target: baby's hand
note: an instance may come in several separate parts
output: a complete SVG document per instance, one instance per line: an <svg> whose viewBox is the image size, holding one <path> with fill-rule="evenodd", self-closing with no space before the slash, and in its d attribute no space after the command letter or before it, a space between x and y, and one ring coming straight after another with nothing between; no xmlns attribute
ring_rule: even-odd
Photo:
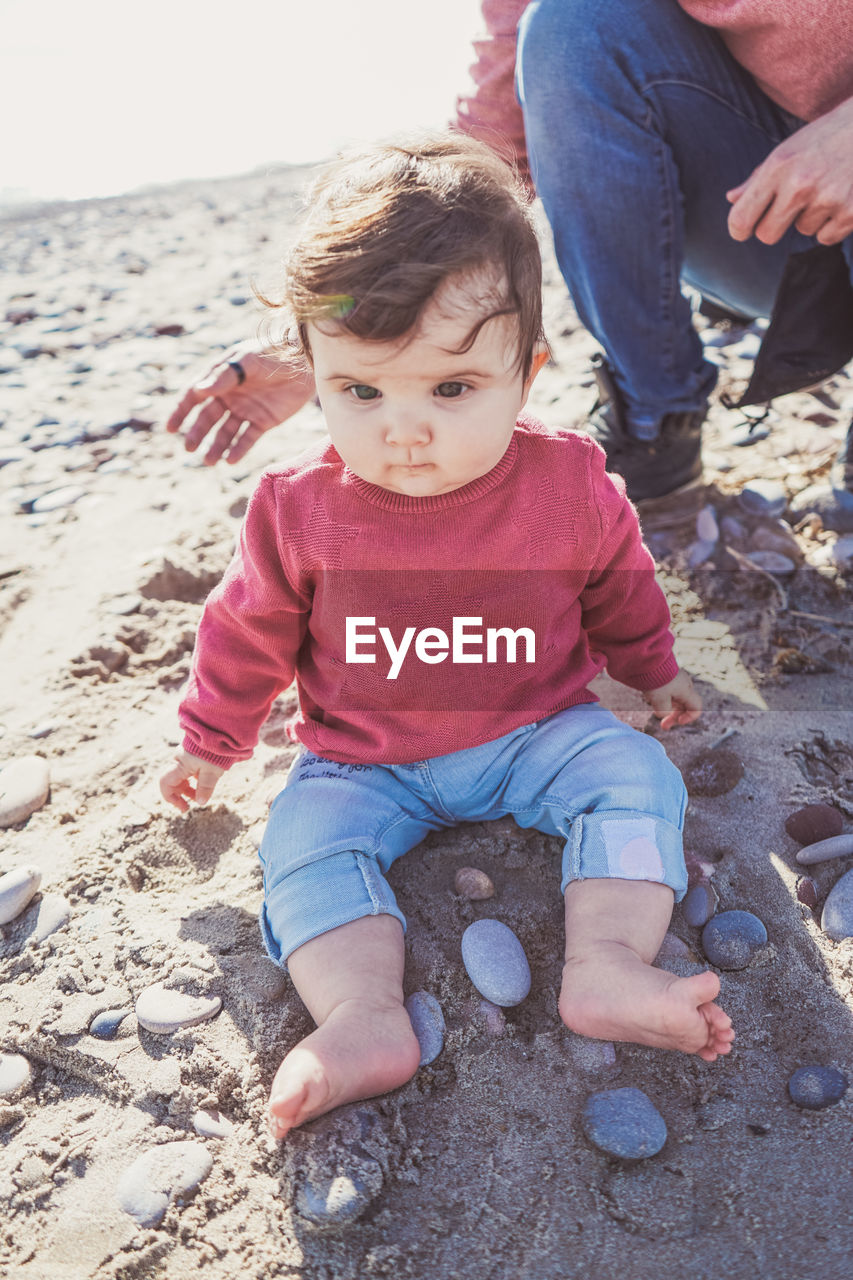
<svg viewBox="0 0 853 1280"><path fill-rule="evenodd" d="M226 769L196 758L184 750L179 750L175 757L176 764L160 779L161 793L166 800L182 812L186 812L189 807L187 800L194 800L197 804L204 805L211 797L218 781ZM192 785L189 779L197 779L196 785Z"/></svg>
<svg viewBox="0 0 853 1280"><path fill-rule="evenodd" d="M655 716L661 720L661 729L667 730L675 726L687 725L698 719L702 710L702 701L687 672L680 670L676 677L665 685L657 689L648 691L643 695L646 702L650 705Z"/></svg>

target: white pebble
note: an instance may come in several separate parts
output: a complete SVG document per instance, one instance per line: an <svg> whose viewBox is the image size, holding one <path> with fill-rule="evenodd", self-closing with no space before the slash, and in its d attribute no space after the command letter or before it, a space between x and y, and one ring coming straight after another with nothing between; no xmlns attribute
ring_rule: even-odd
<svg viewBox="0 0 853 1280"><path fill-rule="evenodd" d="M1 1053L0 1058L0 1098L6 1099L13 1097L28 1088L31 1081L32 1071L29 1061L22 1055Z"/></svg>
<svg viewBox="0 0 853 1280"><path fill-rule="evenodd" d="M137 999L135 1010L139 1024L147 1030L156 1034L171 1034L176 1031L205 1021L217 1014L223 1005L219 997L197 997L166 988L163 983L156 983L144 990Z"/></svg>
<svg viewBox="0 0 853 1280"><path fill-rule="evenodd" d="M8 872L0 878L0 925L9 923L22 912L38 890L42 879L41 871L34 866L24 866Z"/></svg>
<svg viewBox="0 0 853 1280"><path fill-rule="evenodd" d="M117 1189L120 1206L142 1227L157 1226L164 1216L170 1203L193 1191L208 1175L214 1160L204 1145L188 1141L181 1141L162 1145L145 1152L121 1176Z"/></svg>
<svg viewBox="0 0 853 1280"><path fill-rule="evenodd" d="M42 942L68 922L71 914L71 904L62 895L54 894L45 894L39 904L35 927L32 937L32 941L37 944Z"/></svg>
<svg viewBox="0 0 853 1280"><path fill-rule="evenodd" d="M225 1138L233 1132L234 1126L231 1121L216 1110L208 1109L202 1109L193 1116L193 1127L198 1134L203 1137Z"/></svg>
<svg viewBox="0 0 853 1280"><path fill-rule="evenodd" d="M27 818L44 804L49 793L50 783L49 763L41 756L27 756L13 761L0 771L0 829L17 824Z"/></svg>
<svg viewBox="0 0 853 1280"><path fill-rule="evenodd" d="M36 514L43 514L70 506L77 502L86 495L86 490L78 486L64 486L47 493L38 498L32 505L32 511Z"/></svg>

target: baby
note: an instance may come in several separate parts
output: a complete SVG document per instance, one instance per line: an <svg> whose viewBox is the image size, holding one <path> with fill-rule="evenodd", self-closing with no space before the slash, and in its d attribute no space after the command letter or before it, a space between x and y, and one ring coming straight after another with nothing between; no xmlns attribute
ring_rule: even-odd
<svg viewBox="0 0 853 1280"><path fill-rule="evenodd" d="M283 303L289 322L288 358L310 362L330 439L294 462L266 472L251 499L233 562L205 605L180 720L186 737L160 789L179 810L208 802L223 771L251 754L274 699L296 678L300 706L289 732L302 745L272 810L260 852L265 875L261 927L270 956L284 965L318 1026L283 1059L272 1084L268 1117L275 1137L340 1105L399 1087L417 1071L420 1050L403 1003L404 919L384 873L431 830L505 816L564 840L560 885L565 901L565 958L558 1011L567 1026L584 1035L681 1050L711 1061L732 1048L731 1020L715 1003L720 981L710 970L682 979L652 966L673 911L687 884L681 836L686 800L682 779L656 740L627 726L599 705L587 685L602 669L643 694L665 729L697 719L701 700L673 657L668 610L621 479L606 474L604 453L585 435L545 428L522 409L547 352L542 333L540 255L530 216L511 172L484 146L444 133L408 144L383 145L331 165L314 190L307 223L287 259Z"/></svg>

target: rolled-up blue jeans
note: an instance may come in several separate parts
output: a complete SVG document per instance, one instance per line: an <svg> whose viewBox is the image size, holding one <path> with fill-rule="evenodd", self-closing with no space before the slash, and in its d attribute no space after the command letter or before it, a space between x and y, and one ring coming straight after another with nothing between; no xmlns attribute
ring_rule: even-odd
<svg viewBox="0 0 853 1280"><path fill-rule="evenodd" d="M260 927L270 957L280 965L298 946L332 929L368 915L388 914L407 924L385 875L392 863L434 830L512 815L521 827L531 827L564 840L560 887L584 878L614 878L655 881L669 886L679 901L688 887L681 837L687 796L680 774L656 740L631 728L597 704L581 704L522 727L483 745L407 764L385 765L340 764L304 751L295 760L282 791L274 801L260 851L265 883Z"/></svg>
<svg viewBox="0 0 853 1280"><path fill-rule="evenodd" d="M674 0L534 0L519 26L517 81L534 181L552 228L557 258L580 318L604 348L625 401L630 430L648 438L666 413L703 410L716 379L716 367L705 359L680 282L688 282L706 296L747 317L769 316L787 256L818 243L791 228L777 245L734 241L728 233L726 191L739 185L802 121L774 103L729 53L718 33L688 17ZM843 246L849 263L853 262L850 237Z"/></svg>

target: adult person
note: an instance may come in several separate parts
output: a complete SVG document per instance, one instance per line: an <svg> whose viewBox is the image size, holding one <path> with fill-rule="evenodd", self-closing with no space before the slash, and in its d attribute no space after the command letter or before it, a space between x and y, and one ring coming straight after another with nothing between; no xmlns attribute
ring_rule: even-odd
<svg viewBox="0 0 853 1280"><path fill-rule="evenodd" d="M697 481L701 471L701 430L717 369L704 358L681 281L736 315L772 317L742 404L756 403L820 382L843 367L853 353L853 5L842 0L590 0L482 0L487 35L476 43L472 90L457 103L457 126L512 154L522 173L530 175L553 230L557 258L580 317L605 350L599 378L603 393L586 427L605 447L611 468L623 474L634 500L659 499ZM269 356L252 351L226 362L185 395L167 425L177 431L195 404L204 407L186 436L193 449L216 427L206 461L239 460L261 432L299 407L313 394L307 379L285 381ZM841 451L819 508L826 524L853 528L853 431Z"/></svg>

